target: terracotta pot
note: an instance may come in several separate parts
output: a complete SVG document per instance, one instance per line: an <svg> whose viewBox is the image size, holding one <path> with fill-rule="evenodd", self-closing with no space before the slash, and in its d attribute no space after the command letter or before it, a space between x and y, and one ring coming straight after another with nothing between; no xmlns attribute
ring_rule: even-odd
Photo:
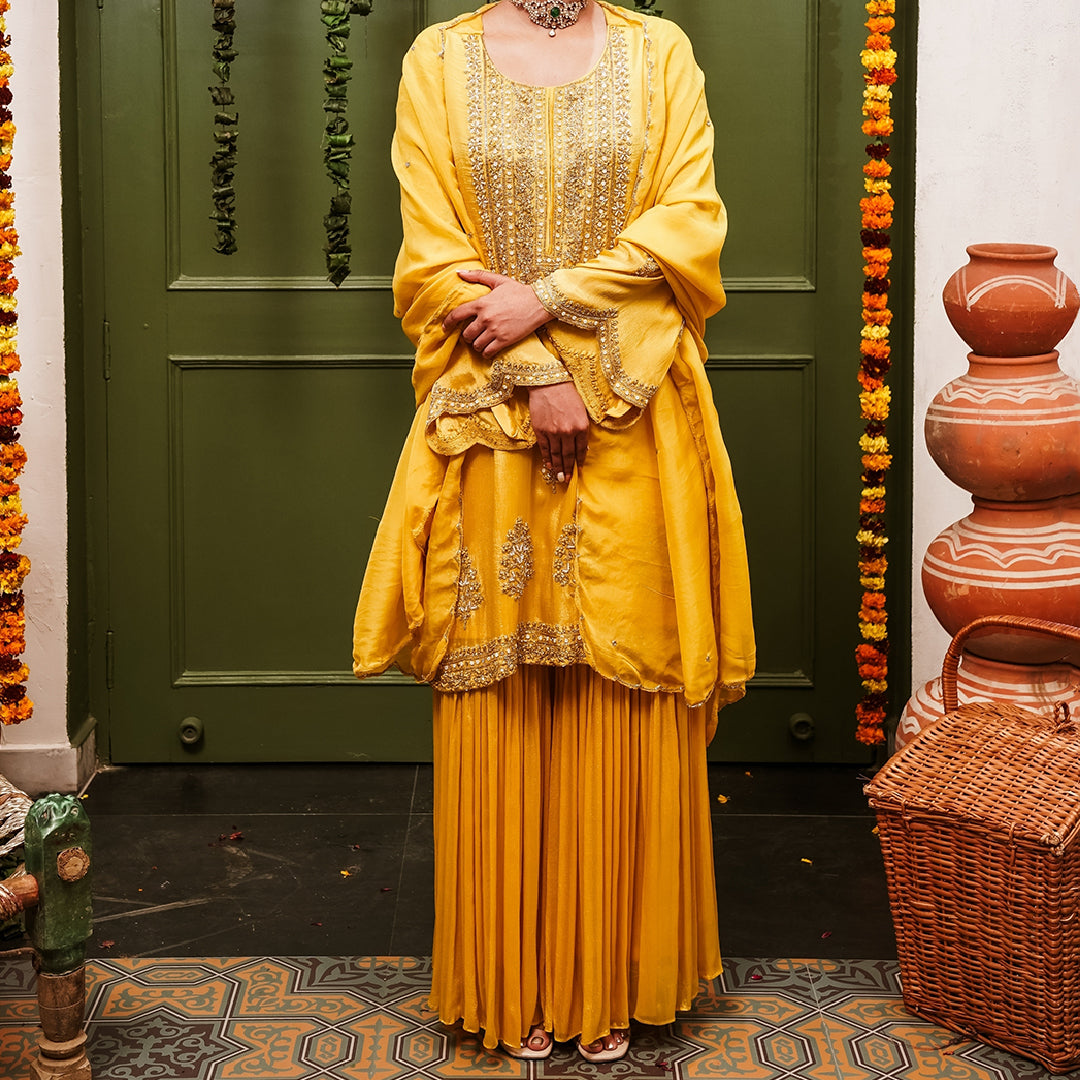
<svg viewBox="0 0 1080 1080"><path fill-rule="evenodd" d="M957 691L960 704L978 701L1003 701L1053 719L1056 703L1065 701L1074 715L1080 715L1080 668L1066 664L1027 665L998 662L966 653L961 658L957 676ZM894 750L901 749L923 730L941 718L944 712L940 677L928 682L913 695L904 710L894 738Z"/></svg>
<svg viewBox="0 0 1080 1080"><path fill-rule="evenodd" d="M943 388L928 408L925 423L926 445L935 462L953 482L982 498L996 500L1041 500L1080 492L1080 383L1059 369L1056 350L1040 355L1017 357L993 357L969 353L969 371Z"/></svg>
<svg viewBox="0 0 1080 1080"><path fill-rule="evenodd" d="M970 261L950 278L943 291L943 300L947 314L954 328L973 351L984 356L1027 356L1046 353L1053 349L1069 330L1080 307L1080 296L1074 283L1054 265L1057 249L1041 245L1007 244L977 244L966 248Z"/></svg>
<svg viewBox="0 0 1080 1080"><path fill-rule="evenodd" d="M1026 503L994 502L975 497L973 513L945 530L929 546L922 565L923 587L928 603L941 624L951 635L978 617L995 613L1027 616L1076 625L1080 623L1080 496ZM1047 662L1059 658L1062 646L1029 635L1002 631L969 641L968 651L987 658L1024 663Z"/></svg>

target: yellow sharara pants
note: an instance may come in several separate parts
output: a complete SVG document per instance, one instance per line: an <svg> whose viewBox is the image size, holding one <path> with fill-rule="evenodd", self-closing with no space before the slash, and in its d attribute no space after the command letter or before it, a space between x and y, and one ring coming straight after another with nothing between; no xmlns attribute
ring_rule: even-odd
<svg viewBox="0 0 1080 1080"><path fill-rule="evenodd" d="M648 1024L666 1024L693 1002L701 978L714 978L721 970L706 761L706 727L711 707L689 709L680 695L630 690L580 666L561 669L534 665L482 690L435 694L434 737L435 920L431 1006L446 1024L461 1020L466 1030L484 1033L484 1045L518 1044L533 1024L542 1023L560 1041L580 1036L586 1044L635 1019Z"/></svg>

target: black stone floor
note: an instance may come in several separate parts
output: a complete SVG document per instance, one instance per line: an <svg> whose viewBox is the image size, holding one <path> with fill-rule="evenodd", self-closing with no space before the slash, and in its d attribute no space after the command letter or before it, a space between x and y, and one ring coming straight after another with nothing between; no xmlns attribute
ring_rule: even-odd
<svg viewBox="0 0 1080 1080"><path fill-rule="evenodd" d="M95 957L354 955L428 955L433 909L432 771L429 764L363 764L359 765L134 766L108 768L93 779L84 798L93 833L95 933L88 952ZM858 767L711 765L710 769L722 950L730 956L887 960L895 957L881 857Z"/></svg>

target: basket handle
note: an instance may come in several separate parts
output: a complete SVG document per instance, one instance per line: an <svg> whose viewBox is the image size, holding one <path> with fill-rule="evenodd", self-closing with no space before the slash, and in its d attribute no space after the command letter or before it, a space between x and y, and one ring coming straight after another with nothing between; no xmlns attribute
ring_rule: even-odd
<svg viewBox="0 0 1080 1080"><path fill-rule="evenodd" d="M1080 627L1035 618L1006 615L992 615L977 619L959 630L952 639L946 654L942 671L943 710L947 714L958 708L958 696L956 683L958 667L964 644L972 633L986 627L997 627L1038 632L1080 644Z"/></svg>

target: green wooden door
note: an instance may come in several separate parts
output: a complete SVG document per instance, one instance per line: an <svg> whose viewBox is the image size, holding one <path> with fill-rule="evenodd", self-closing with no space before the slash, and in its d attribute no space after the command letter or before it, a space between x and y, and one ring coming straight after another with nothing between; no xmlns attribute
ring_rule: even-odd
<svg viewBox="0 0 1080 1080"><path fill-rule="evenodd" d="M337 291L323 280L321 221L331 189L321 170L323 36L316 0L240 0L232 81L239 113L238 254L214 253L208 166L212 145L210 4L191 0L100 0L99 26L82 34L100 49L102 279L106 390L93 430L108 434L88 449L108 559L95 615L107 629L107 745L112 761L421 759L429 756L428 691L395 674L357 684L349 672L351 618L366 556L412 409L409 346L393 318L389 284L399 233L396 190L388 154L400 57L420 27L460 12L463 0L378 0L369 19L354 18L350 122L358 143L354 159L353 276ZM717 135L719 184L733 223L724 262L730 308L711 325L709 366L744 505L754 579L761 673L748 699L725 713L716 752L733 760L859 760L866 754L851 738L858 688L852 658L858 593L853 566L857 495L858 221L861 4L812 0L663 0L662 7L690 33L707 76ZM788 730L797 712L814 717L816 738L799 743ZM178 737L186 718L198 718L203 738L190 747Z"/></svg>

